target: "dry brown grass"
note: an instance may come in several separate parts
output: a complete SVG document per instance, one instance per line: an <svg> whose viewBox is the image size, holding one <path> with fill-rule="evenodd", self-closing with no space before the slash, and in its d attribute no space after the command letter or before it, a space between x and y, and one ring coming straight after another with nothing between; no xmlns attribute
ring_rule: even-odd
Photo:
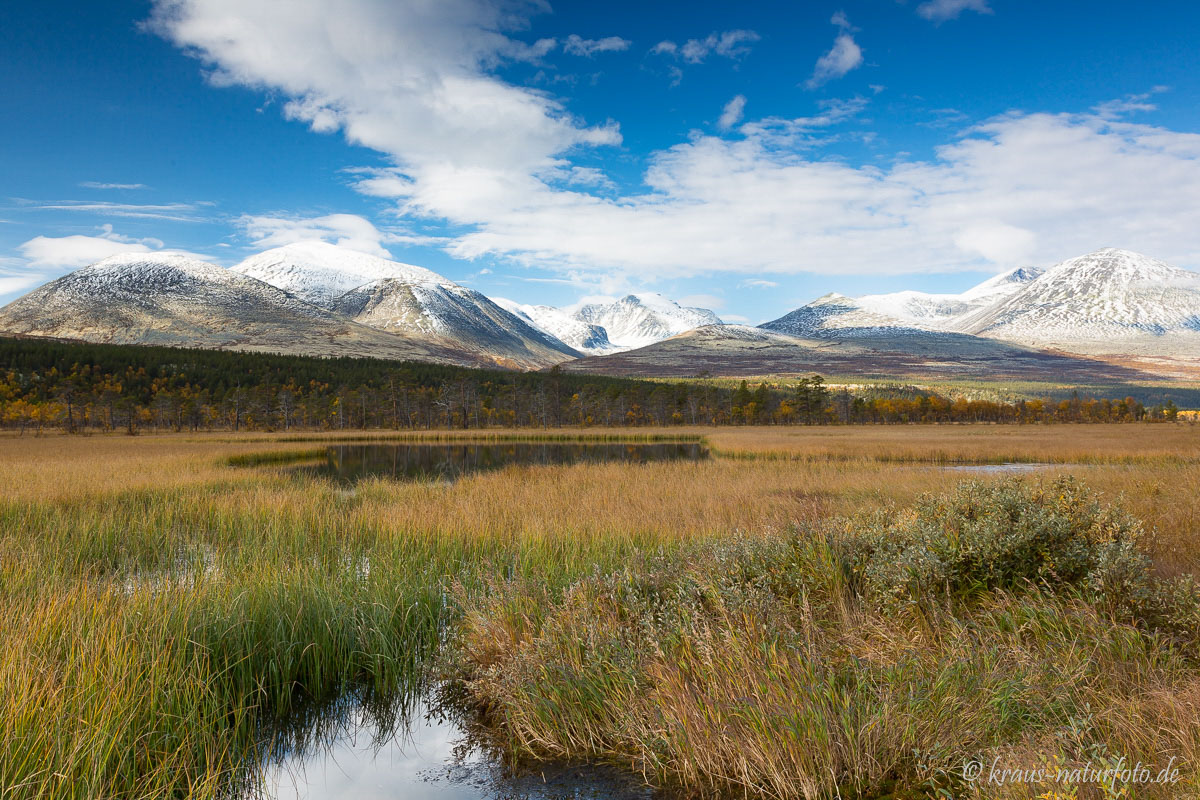
<svg viewBox="0 0 1200 800"><path fill-rule="evenodd" d="M600 562L610 566L631 553L741 533L750 538L769 537L793 524L892 503L907 504L918 494L941 490L967 476L939 466L952 461L1053 462L1124 505L1155 531L1150 544L1163 573L1200 572L1200 428L1184 425L990 426L637 430L634 436L685 435L705 437L719 457L698 463L592 464L567 467L518 467L472 475L449 485L370 481L350 493L335 484L294 479L286 466L232 467L228 459L257 453L311 450L343 436L216 435L0 437L0 595L15 622L0 638L0 690L16 698L0 716L0 729L51 730L36 722L56 707L52 766L73 777L68 761L99 740L73 722L91 712L124 727L148 724L141 713L125 715L120 703L133 703L141 674L153 674L164 699L190 709L193 676L174 677L189 653L181 651L160 664L152 655L205 621L206 615L271 619L275 585L298 609L323 608L327 597L349 597L371 609L391 587L360 589L330 566L365 556L398 571L396 597L416 597L439 581L502 567L569 580ZM153 584L92 604L89 579L171 563L178 552L203 552L230 568L175 594ZM1170 686L1147 682L1147 693L1132 692L1104 712L1115 719L1127 710L1137 721L1157 717L1179 735L1147 733L1148 741L1175 736L1175 751L1195 754L1196 743L1183 724L1197 690L1182 678ZM718 641L693 664L663 664L662 670L737 668L765 646L747 626L745 642ZM214 733L193 787L201 796L226 764ZM66 675L113 699L98 710L45 675ZM143 627L134 615L168 613L189 597L196 615ZM574 435L611 436L610 430L491 433L488 438ZM433 432L399 438L430 441L479 437L474 432ZM791 669L793 657L783 652L755 664L764 671ZM303 653L305 637L324 635L300 626L285 643ZM95 670L70 662L71 653L100 652ZM956 642L942 653L970 652L969 631ZM187 741L170 757L181 766L192 757ZM216 708L224 699L198 695L194 707ZM1136 723L1127 723L1120 738L1137 742ZM28 757L13 741L0 757ZM883 652L882 634L871 635L868 647ZM769 679L749 669L739 680L752 682ZM715 746L694 752L696 758L717 758ZM114 786L79 777L75 787ZM179 771L164 761L157 782ZM245 595L258 598L253 610L241 611ZM130 728L122 741L138 741L144 732ZM103 630L108 639L90 642L88 630ZM396 630L392 647L404 647L406 633ZM431 565L427 573L412 569L413 559ZM721 730L697 727L701 740ZM137 663L119 666L122 651ZM781 775L792 766L770 766Z"/></svg>
<svg viewBox="0 0 1200 800"><path fill-rule="evenodd" d="M770 531L797 522L887 502L900 503L974 475L946 472L938 463L993 461L1056 462L1108 496L1121 497L1129 509L1158 531L1160 553L1180 570L1200 568L1200 549L1194 538L1200 529L1200 493L1186 489L1200 484L1200 428L1185 425L1000 426L690 429L640 432L644 435L703 435L720 457L700 463L655 463L632 468L618 464L525 468L473 475L448 487L380 481L360 489L354 502L337 507L348 523L420 536L577 537L691 537L738 531ZM338 436L304 437L304 442L253 434L239 436L48 437L0 438L0 481L9 502L78 503L89 497L100 504L129 492L170 490L186 494L188 501L237 512L319 513L331 493L280 478L264 481L264 475L280 475L288 468L230 468L228 458L255 453L311 449ZM476 438L457 430L401 437L417 441ZM539 435L569 435L578 432L568 428ZM611 431L590 430L583 435L611 435Z"/></svg>

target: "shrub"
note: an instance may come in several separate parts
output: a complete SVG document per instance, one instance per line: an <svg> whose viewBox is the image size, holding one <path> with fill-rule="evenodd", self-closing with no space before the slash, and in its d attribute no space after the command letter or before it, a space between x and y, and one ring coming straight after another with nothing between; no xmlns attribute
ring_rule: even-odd
<svg viewBox="0 0 1200 800"><path fill-rule="evenodd" d="M883 610L892 611L945 598L966 599L983 592L1034 587L1051 591L1069 589L1081 592L1088 601L1117 618L1177 636L1192 637L1200 628L1196 623L1200 594L1191 580L1162 580L1152 576L1152 562L1139 545L1145 534L1141 523L1118 508L1102 505L1094 494L1071 477L1061 477L1046 485L1030 485L1018 479L994 483L965 483L946 496L923 496L913 507L901 510L890 509L843 521L832 537L849 584Z"/></svg>

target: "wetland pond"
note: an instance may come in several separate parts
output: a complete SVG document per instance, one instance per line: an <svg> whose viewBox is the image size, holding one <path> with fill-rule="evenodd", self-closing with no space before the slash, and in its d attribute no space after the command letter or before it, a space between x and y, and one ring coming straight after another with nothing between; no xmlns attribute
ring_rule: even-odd
<svg viewBox="0 0 1200 800"><path fill-rule="evenodd" d="M277 732L252 787L239 796L245 800L261 800L353 798L359 800L566 800L649 800L656 794L634 776L603 766L548 764L514 773L501 764L457 713L440 710L427 699L433 695L420 695L406 703L393 703L378 709L349 694L330 707L293 720L290 729Z"/></svg>
<svg viewBox="0 0 1200 800"><path fill-rule="evenodd" d="M577 442L399 443L338 444L327 447L323 463L307 463L295 468L298 473L350 484L365 478L379 477L401 480L454 480L473 473L500 469L512 465L566 465L609 462L634 463L675 460L697 461L708 457L708 451L698 442L618 443L615 442Z"/></svg>
<svg viewBox="0 0 1200 800"><path fill-rule="evenodd" d="M473 729L470 715L444 711L428 692L388 703L367 702L350 692L327 706L295 715L266 732L251 786L234 795L245 800L280 800L284 798L380 800L387 798L428 800L648 800L656 795L635 776L604 766L548 763L512 772ZM293 474L329 479L347 486L369 478L451 482L468 475L518 465L551 466L610 463L640 464L659 461L699 461L710 456L699 442L517 441L467 442L446 443L336 443L320 453L298 453L294 458L269 456L260 463L292 463Z"/></svg>

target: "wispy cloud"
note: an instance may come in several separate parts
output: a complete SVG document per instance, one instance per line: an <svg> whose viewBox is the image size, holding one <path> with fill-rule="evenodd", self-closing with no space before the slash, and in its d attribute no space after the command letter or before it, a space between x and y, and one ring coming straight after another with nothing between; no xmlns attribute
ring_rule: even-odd
<svg viewBox="0 0 1200 800"><path fill-rule="evenodd" d="M44 202L27 200L19 202L19 208L27 210L31 209L91 213L101 216L186 222L196 222L207 221L207 215L202 212L214 205L210 203L129 204L125 203L69 200Z"/></svg>
<svg viewBox="0 0 1200 800"><path fill-rule="evenodd" d="M742 95L737 95L726 104L717 122L717 127L722 130L728 130L742 120L746 103L746 98Z"/></svg>
<svg viewBox="0 0 1200 800"><path fill-rule="evenodd" d="M725 306L726 302L724 298L717 295L702 293L688 295L680 298L677 302L682 306L705 308L711 310L719 310Z"/></svg>
<svg viewBox="0 0 1200 800"><path fill-rule="evenodd" d="M986 0L929 0L917 6L916 12L924 18L936 22L940 22L956 18L964 11L968 10L983 14L989 14L993 13Z"/></svg>
<svg viewBox="0 0 1200 800"><path fill-rule="evenodd" d="M101 190L132 190L148 188L146 184L140 183L110 183L90 181L85 181L77 184L82 188Z"/></svg>
<svg viewBox="0 0 1200 800"><path fill-rule="evenodd" d="M585 39L576 34L570 34L563 43L563 50L566 54L592 58L598 53L623 51L628 49L632 43L631 41L617 36L611 36L600 39Z"/></svg>
<svg viewBox="0 0 1200 800"><path fill-rule="evenodd" d="M661 41L651 49L651 53L676 57L689 64L700 64L710 55L714 54L732 59L742 58L750 52L751 44L760 40L759 34L751 30L737 29L709 35L703 39L690 39L681 44L668 40Z"/></svg>
<svg viewBox="0 0 1200 800"><path fill-rule="evenodd" d="M831 49L817 60L812 76L806 82L806 88L813 89L819 87L832 80L842 77L863 63L862 50L853 37L853 29L844 13L839 11L832 17L831 22L842 31L837 36Z"/></svg>
<svg viewBox="0 0 1200 800"><path fill-rule="evenodd" d="M387 243L397 243L402 240L402 236L380 230L373 223L361 216L350 214L334 214L315 217L262 216L244 215L237 222L255 247L265 249L306 241L320 240L358 251L391 259L391 255L383 245Z"/></svg>
<svg viewBox="0 0 1200 800"><path fill-rule="evenodd" d="M1093 111L1099 116L1106 119L1117 119L1136 112L1149 112L1157 110L1157 106L1149 100L1155 95L1169 90L1166 86L1154 86L1147 92L1127 95L1122 98L1110 100L1099 104L1093 107Z"/></svg>
<svg viewBox="0 0 1200 800"><path fill-rule="evenodd" d="M748 279L738 282L738 288L774 288L780 285L778 282L764 279Z"/></svg>

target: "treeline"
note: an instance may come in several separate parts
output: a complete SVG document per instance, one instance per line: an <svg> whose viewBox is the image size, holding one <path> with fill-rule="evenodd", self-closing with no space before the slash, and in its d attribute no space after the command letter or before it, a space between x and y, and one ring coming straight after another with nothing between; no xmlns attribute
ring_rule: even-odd
<svg viewBox="0 0 1200 800"><path fill-rule="evenodd" d="M561 373L557 370L531 373L480 370L431 364L348 358L323 358L171 348L78 344L46 340L0 338L0 425L23 432L53 428L72 431L316 430L603 426L993 422L1004 423L1173 421L1178 415L1173 403L1147 408L1134 399L1033 400L1010 403L950 397L906 387L847 388L827 386L820 376L769 384L727 386L708 379L668 382Z"/></svg>

